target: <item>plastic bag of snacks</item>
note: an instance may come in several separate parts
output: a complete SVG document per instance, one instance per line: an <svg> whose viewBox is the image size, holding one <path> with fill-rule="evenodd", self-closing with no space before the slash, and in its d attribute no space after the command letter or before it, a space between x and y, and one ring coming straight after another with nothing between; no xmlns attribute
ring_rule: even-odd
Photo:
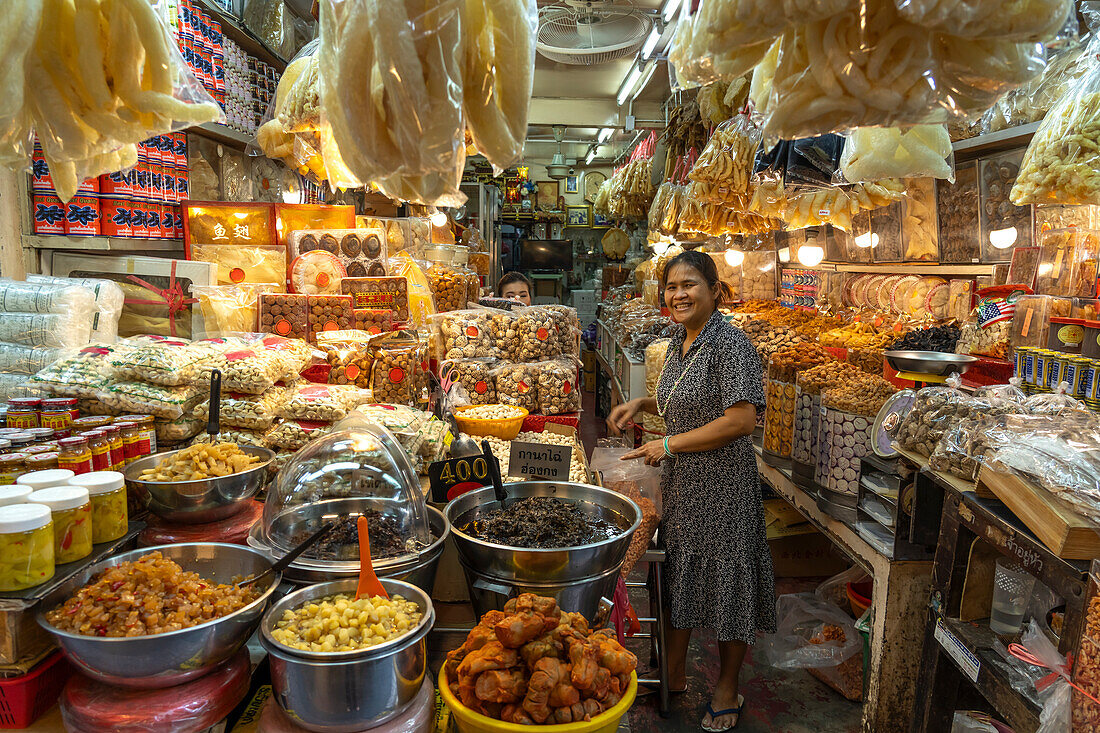
<svg viewBox="0 0 1100 733"><path fill-rule="evenodd" d="M1084 403L1067 394L1071 386L1066 382L1059 382L1052 393L1042 393L1031 395L1024 400L1023 406L1027 414L1055 416L1088 410Z"/></svg>
<svg viewBox="0 0 1100 733"><path fill-rule="evenodd" d="M284 420L271 429L263 438L269 447L292 451L296 451L312 440L325 434L332 430L332 423L302 420Z"/></svg>
<svg viewBox="0 0 1100 733"><path fill-rule="evenodd" d="M981 355L1004 359L1009 358L1010 354L1012 323L1017 301L1023 294L1030 294L1030 288L1019 285L1003 285L978 289L979 302L971 314L971 320L964 324L955 351L960 354Z"/></svg>
<svg viewBox="0 0 1100 733"><path fill-rule="evenodd" d="M961 382L957 374L953 374L942 387L927 387L919 391L911 408L899 427L895 439L902 448L927 456L931 455L944 432L959 419L969 415L963 404L967 397L957 388Z"/></svg>
<svg viewBox="0 0 1100 733"><path fill-rule="evenodd" d="M390 275L404 277L407 284L407 295L408 325L417 329L426 329L429 325L429 318L437 312L435 307L430 284L420 265L405 253L399 253L389 258L389 269ZM395 315L395 326L397 320Z"/></svg>
<svg viewBox="0 0 1100 733"><path fill-rule="evenodd" d="M554 316L549 310L539 306L533 306L514 310L510 314L505 314L500 317L507 323L507 332L503 335L505 346L506 356L517 362L535 361L559 355L556 324Z"/></svg>
<svg viewBox="0 0 1100 733"><path fill-rule="evenodd" d="M539 412L538 385L539 372L537 363L525 364L519 364L504 362L492 372L498 403L522 407L532 414Z"/></svg>
<svg viewBox="0 0 1100 733"><path fill-rule="evenodd" d="M375 359L372 366L371 387L374 401L410 405L415 405L423 401L427 380L428 355L426 346L414 332L395 332L374 337L372 344L375 349Z"/></svg>
<svg viewBox="0 0 1100 733"><path fill-rule="evenodd" d="M97 395L98 399L110 408L136 414L148 414L167 419L176 419L192 411L197 404L208 395L208 387L192 384L173 387L138 381L122 381L110 384Z"/></svg>
<svg viewBox="0 0 1100 733"><path fill-rule="evenodd" d="M553 415L577 412L581 406L581 395L577 381L577 372L579 364L571 358L561 358L536 363L538 402L538 413L545 415Z"/></svg>
<svg viewBox="0 0 1100 733"><path fill-rule="evenodd" d="M60 359L30 377L29 382L51 394L80 397L94 397L112 380L113 368L110 361L117 357L118 353L127 349L126 344L90 344L72 356Z"/></svg>
<svg viewBox="0 0 1100 733"><path fill-rule="evenodd" d="M670 340L666 339L659 339L646 346L644 354L645 368L647 392L649 396L655 396L657 387L664 367Z"/></svg>
<svg viewBox="0 0 1100 733"><path fill-rule="evenodd" d="M177 339L166 339L124 350L114 355L111 362L116 377L125 380L138 380L168 387L189 384L198 380L202 366L215 357L215 351L209 347Z"/></svg>
<svg viewBox="0 0 1100 733"><path fill-rule="evenodd" d="M370 401L370 393L365 389L350 385L324 385L307 383L292 388L281 403L276 408L275 413L280 417L299 420L320 421L332 422L343 418L354 408Z"/></svg>
<svg viewBox="0 0 1100 733"><path fill-rule="evenodd" d="M275 420L277 412L288 396L289 388L283 387L273 387L262 394L252 394L232 392L226 392L221 395L219 417L221 426L245 428L256 430L265 430L271 427ZM201 401L194 409L193 414L195 418L205 421L209 418L209 402Z"/></svg>
<svg viewBox="0 0 1100 733"><path fill-rule="evenodd" d="M323 332L318 338L318 346L324 350L329 367L328 382L332 384L345 385L353 385L365 388L370 386L371 367L374 359L374 351L370 344L370 335L362 331Z"/></svg>
<svg viewBox="0 0 1100 733"><path fill-rule="evenodd" d="M212 437L206 432L201 432L192 440L190 444L215 443L233 443L249 445L260 447L269 447L269 432L240 428L225 427Z"/></svg>
<svg viewBox="0 0 1100 733"><path fill-rule="evenodd" d="M441 351L438 356L440 360L452 360L482 357L498 357L502 355L501 340L506 336L496 322L510 316L502 312L485 309L467 309L438 314L431 319L438 329Z"/></svg>
<svg viewBox="0 0 1100 733"><path fill-rule="evenodd" d="M184 416L173 420L161 419L155 420L154 426L157 437L158 445L175 443L191 439L205 428L205 418L201 420L191 416Z"/></svg>
<svg viewBox="0 0 1100 733"><path fill-rule="evenodd" d="M190 291L192 295L198 299L206 337L210 338L224 336L234 333L247 333L256 331L258 323L259 294L280 292L280 286L263 283L239 283L241 284L205 286L192 284Z"/></svg>
<svg viewBox="0 0 1100 733"><path fill-rule="evenodd" d="M916 125L908 128L857 128L850 131L840 160L840 168L844 181L851 183L892 178L936 178L954 181L953 155L950 138L945 125Z"/></svg>
<svg viewBox="0 0 1100 733"><path fill-rule="evenodd" d="M493 404L498 402L495 381L492 374L499 362L495 359L487 357L444 361L440 365L440 374L445 383L451 383L460 384L464 391L469 404Z"/></svg>

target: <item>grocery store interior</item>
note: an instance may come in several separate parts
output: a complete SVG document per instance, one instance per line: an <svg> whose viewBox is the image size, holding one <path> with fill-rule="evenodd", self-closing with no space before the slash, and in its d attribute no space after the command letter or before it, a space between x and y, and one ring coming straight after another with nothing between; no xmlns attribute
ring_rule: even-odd
<svg viewBox="0 0 1100 733"><path fill-rule="evenodd" d="M1100 11L1091 0L18 0L0 14L0 475L0 728L45 733L517 733L532 725L550 732L1033 733L1100 731Z"/></svg>

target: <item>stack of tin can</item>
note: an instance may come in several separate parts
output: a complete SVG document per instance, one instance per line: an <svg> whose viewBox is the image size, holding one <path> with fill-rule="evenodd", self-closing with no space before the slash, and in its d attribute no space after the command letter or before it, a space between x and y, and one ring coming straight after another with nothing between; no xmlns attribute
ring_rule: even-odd
<svg viewBox="0 0 1100 733"><path fill-rule="evenodd" d="M224 44L221 24L205 10L188 0L179 0L177 11L177 36L179 48L187 65L209 94L224 108L225 102L224 61Z"/></svg>
<svg viewBox="0 0 1100 733"><path fill-rule="evenodd" d="M1036 347L1020 347L1014 350L1014 375L1020 379L1022 388L1029 394L1053 393L1061 382L1069 384L1066 394L1081 400L1092 410L1100 412L1100 360L1074 354Z"/></svg>

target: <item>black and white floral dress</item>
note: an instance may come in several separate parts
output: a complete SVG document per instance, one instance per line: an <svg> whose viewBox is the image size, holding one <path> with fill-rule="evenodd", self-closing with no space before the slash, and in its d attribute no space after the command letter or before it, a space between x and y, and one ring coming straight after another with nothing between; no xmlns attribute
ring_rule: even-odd
<svg viewBox="0 0 1100 733"><path fill-rule="evenodd" d="M745 436L717 450L679 454L664 462L661 486L663 506L661 529L666 548L666 592L673 626L680 628L713 627L720 641L754 642L757 632L775 632L774 573L766 534L759 479L751 436ZM764 409L761 360L747 337L715 311L685 355L680 357L686 333L681 326L673 337L656 393L658 408L663 412L668 436L699 428L722 416L727 408L741 402L752 403L759 411Z"/></svg>

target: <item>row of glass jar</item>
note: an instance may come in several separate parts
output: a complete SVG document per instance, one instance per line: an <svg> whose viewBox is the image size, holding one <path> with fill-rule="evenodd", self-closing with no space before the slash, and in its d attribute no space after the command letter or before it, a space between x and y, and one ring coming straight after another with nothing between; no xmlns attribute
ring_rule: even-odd
<svg viewBox="0 0 1100 733"><path fill-rule="evenodd" d="M112 541L125 535L128 525L128 516L124 476L116 471L91 472L78 476L67 470L57 469L25 474L23 483L0 487L0 591L18 591L41 584L53 577L56 565L77 561L91 554L94 544Z"/></svg>
<svg viewBox="0 0 1100 733"><path fill-rule="evenodd" d="M12 398L8 400L4 423L7 428L21 429L50 428L58 433L57 437L68 437L68 432L72 424L79 416L77 408L78 400L73 397L60 397L56 398Z"/></svg>
<svg viewBox="0 0 1100 733"><path fill-rule="evenodd" d="M14 483L24 473L59 468L70 470L78 475L95 471L120 470L130 463L155 452L155 431L152 415L131 415L117 420L104 416L80 418L74 422L72 437L50 440L47 427L12 433L0 428L0 485Z"/></svg>

